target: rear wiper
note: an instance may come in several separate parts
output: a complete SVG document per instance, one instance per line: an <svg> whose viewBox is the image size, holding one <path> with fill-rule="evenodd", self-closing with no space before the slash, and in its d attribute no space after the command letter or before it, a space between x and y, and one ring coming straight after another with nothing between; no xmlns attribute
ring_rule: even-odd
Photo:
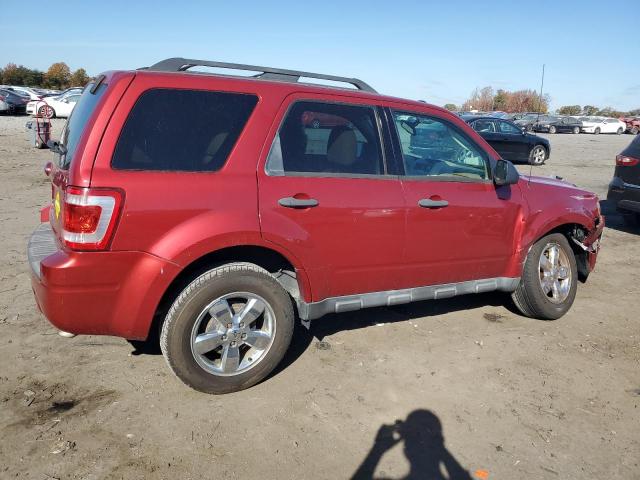
<svg viewBox="0 0 640 480"><path fill-rule="evenodd" d="M53 140L49 140L48 142L47 140L47 147L53 152L62 156L62 155L66 155L67 151L67 148L61 143L57 141Z"/></svg>

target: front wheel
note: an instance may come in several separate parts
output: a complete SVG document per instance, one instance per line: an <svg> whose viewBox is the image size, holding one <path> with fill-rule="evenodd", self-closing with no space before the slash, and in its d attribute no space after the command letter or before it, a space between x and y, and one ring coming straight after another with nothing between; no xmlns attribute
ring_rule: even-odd
<svg viewBox="0 0 640 480"><path fill-rule="evenodd" d="M550 126L549 129L549 133L551 134L555 134L556 132L556 127L554 126Z"/></svg>
<svg viewBox="0 0 640 480"><path fill-rule="evenodd" d="M580 132L580 128L576 126L576 127L573 128L573 134L579 134Z"/></svg>
<svg viewBox="0 0 640 480"><path fill-rule="evenodd" d="M601 133L601 129L598 127L594 130L594 134L597 135L599 135Z"/></svg>
<svg viewBox="0 0 640 480"><path fill-rule="evenodd" d="M530 152L529 159L529 163L533 165L542 165L546 161L547 157L547 153L544 147L540 145L536 145Z"/></svg>
<svg viewBox="0 0 640 480"><path fill-rule="evenodd" d="M639 133L640 129L639 127L632 127L630 131L631 134L633 135L637 135Z"/></svg>
<svg viewBox="0 0 640 480"><path fill-rule="evenodd" d="M555 233L544 237L536 242L530 250L524 265L522 276L518 286L512 297L517 307L525 316L548 320L553 320L561 317L569 310L574 301L577 289L577 266L575 257L566 237L561 234Z"/></svg>
<svg viewBox="0 0 640 480"><path fill-rule="evenodd" d="M170 368L185 384L201 392L219 394L237 391L253 386L271 373L283 357L291 341L294 325L294 314L292 302L288 294L269 272L251 263L231 263L210 270L192 281L179 295L169 310L161 331L160 346Z"/></svg>

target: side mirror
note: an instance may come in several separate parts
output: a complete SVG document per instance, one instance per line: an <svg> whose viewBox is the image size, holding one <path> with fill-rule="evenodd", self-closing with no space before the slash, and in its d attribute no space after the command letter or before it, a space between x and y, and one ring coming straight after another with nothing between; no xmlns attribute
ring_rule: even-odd
<svg viewBox="0 0 640 480"><path fill-rule="evenodd" d="M517 170L511 162L502 159L498 160L494 169L493 176L494 184L497 186L509 185L517 183L519 179L519 174Z"/></svg>

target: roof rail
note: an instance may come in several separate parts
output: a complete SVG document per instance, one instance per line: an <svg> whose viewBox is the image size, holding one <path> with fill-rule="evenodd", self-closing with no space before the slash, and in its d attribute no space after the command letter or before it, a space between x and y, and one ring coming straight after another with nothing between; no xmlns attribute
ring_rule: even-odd
<svg viewBox="0 0 640 480"><path fill-rule="evenodd" d="M238 70L262 72L252 78L293 82L299 82L301 77L311 78L346 83L354 86L359 90L373 93L377 93L372 87L363 81L356 78L351 78L300 71L250 65L211 61L180 58L180 57L164 59L145 69L151 71L178 72L182 72L186 71L190 68L199 66Z"/></svg>

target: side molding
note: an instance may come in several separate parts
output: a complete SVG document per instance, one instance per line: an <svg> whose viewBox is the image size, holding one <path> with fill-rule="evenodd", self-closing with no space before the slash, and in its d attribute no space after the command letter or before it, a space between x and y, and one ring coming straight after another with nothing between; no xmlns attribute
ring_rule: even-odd
<svg viewBox="0 0 640 480"><path fill-rule="evenodd" d="M518 285L521 278L498 277L493 278L430 286L419 287L407 289L368 293L328 298L318 302L308 303L298 300L298 307L300 318L304 321L316 319L330 313L339 313L357 310L370 307L389 306L427 300L447 298L460 295L495 291L514 292Z"/></svg>

